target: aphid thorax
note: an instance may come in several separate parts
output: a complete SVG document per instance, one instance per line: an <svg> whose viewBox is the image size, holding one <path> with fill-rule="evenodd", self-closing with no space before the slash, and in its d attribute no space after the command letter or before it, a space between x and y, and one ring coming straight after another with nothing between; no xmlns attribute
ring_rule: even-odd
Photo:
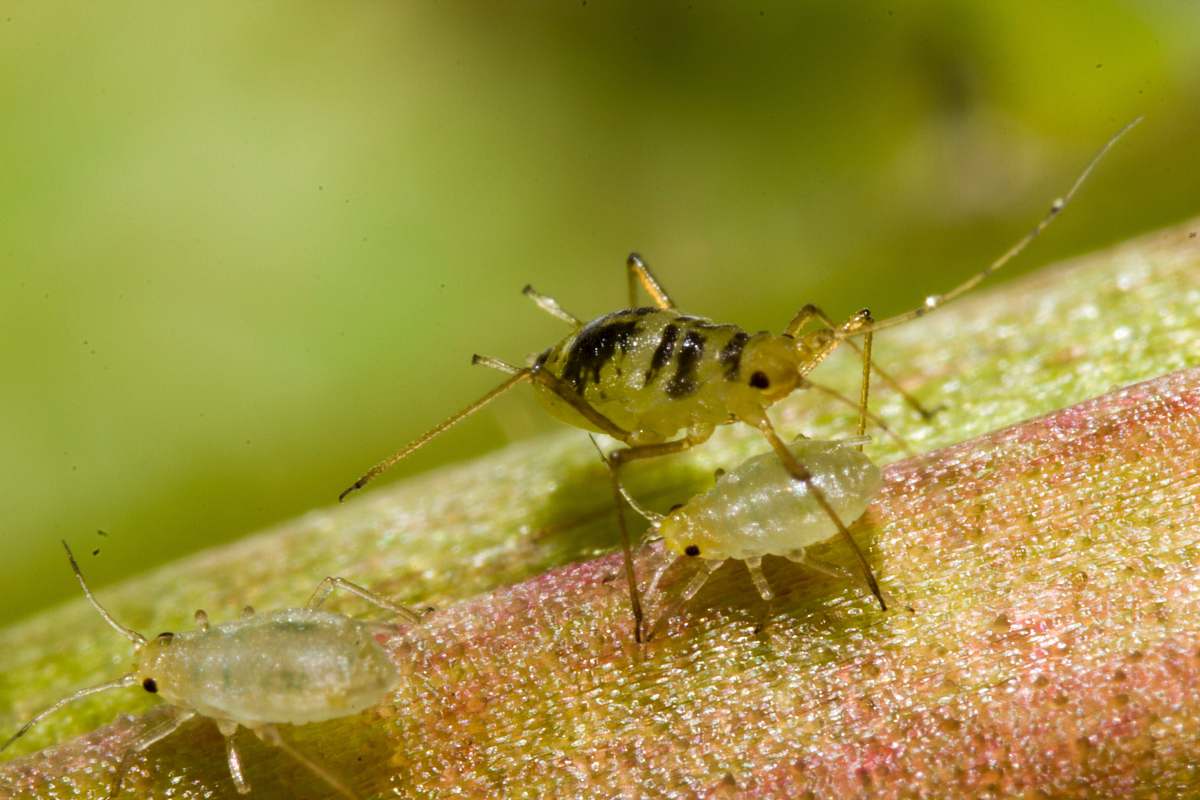
<svg viewBox="0 0 1200 800"><path fill-rule="evenodd" d="M64 541L71 567L88 601L111 627L130 640L134 650L132 671L118 679L80 690L63 698L33 717L0 747L5 749L48 715L76 700L111 689L138 686L164 700L171 712L142 733L126 751L118 768L109 797L115 797L134 756L176 731L181 724L196 716L211 718L225 737L228 765L238 793L250 792L232 736L243 726L292 757L343 797L356 797L348 787L319 764L292 748L275 728L279 724L304 724L347 716L382 703L399 681L398 671L376 638L382 624L352 618L318 609L334 588L344 589L409 622L418 622L421 615L341 578L325 578L304 608L290 608L257 616L248 606L241 619L209 626L205 612L196 611L197 629L182 633L163 632L150 640L118 622L93 596L69 548Z"/></svg>

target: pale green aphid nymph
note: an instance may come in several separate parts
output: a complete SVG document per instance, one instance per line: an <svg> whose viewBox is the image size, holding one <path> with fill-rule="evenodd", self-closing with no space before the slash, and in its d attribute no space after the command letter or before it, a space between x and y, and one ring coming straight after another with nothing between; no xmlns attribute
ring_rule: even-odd
<svg viewBox="0 0 1200 800"><path fill-rule="evenodd" d="M116 621L92 594L68 546L64 543L71 566L89 602L112 627L132 642L134 650L133 670L118 679L74 692L37 714L0 748L4 749L47 716L75 700L112 689L138 686L163 698L171 712L142 732L125 751L108 797L116 797L134 756L173 733L185 722L197 716L212 718L225 738L229 771L239 794L251 791L232 737L243 726L292 757L342 796L357 797L340 779L287 743L276 729L279 724L302 725L351 715L383 703L400 680L398 670L376 638L384 625L319 610L334 588L344 589L406 621L416 623L422 616L339 577L324 578L306 605L257 615L248 606L240 619L209 626L205 612L196 611L197 630L180 633L162 633L150 640Z"/></svg>
<svg viewBox="0 0 1200 800"><path fill-rule="evenodd" d="M762 556L779 555L823 572L832 572L806 558L804 549L839 534L807 483L796 481L772 451L751 458L718 478L714 487L664 516L642 508L626 494L625 498L653 524L653 534L662 538L666 549L678 555L658 568L647 589L647 600L653 602L665 571L681 558L697 558L703 562L672 606L676 607L688 602L727 559L743 560L761 597L770 603L774 596L761 567ZM788 448L811 472L813 481L840 518L851 522L861 517L882 485L881 470L857 447L864 439L834 441L799 438ZM647 639L656 626L649 624Z"/></svg>

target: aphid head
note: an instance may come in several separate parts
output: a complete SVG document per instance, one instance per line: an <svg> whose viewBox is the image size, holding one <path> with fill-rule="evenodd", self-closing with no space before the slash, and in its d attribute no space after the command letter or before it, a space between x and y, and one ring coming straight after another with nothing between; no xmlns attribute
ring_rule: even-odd
<svg viewBox="0 0 1200 800"><path fill-rule="evenodd" d="M744 346L736 378L748 395L760 407L772 404L794 391L800 378L799 367L799 358L794 341L787 337L764 332L753 336Z"/></svg>
<svg viewBox="0 0 1200 800"><path fill-rule="evenodd" d="M133 674L137 677L139 685L148 693L157 694L164 691L169 695L169 686L164 686L163 678L174 673L172 645L176 635L170 632L163 632L156 636L137 652Z"/></svg>
<svg viewBox="0 0 1200 800"><path fill-rule="evenodd" d="M67 704L101 692L133 686L138 682L137 666L148 646L144 636L117 621L105 607L101 605L91 591L67 543L62 542L72 570L87 600L110 627L130 641L134 649L135 657L135 671L126 674L114 680L79 690L61 699L33 717L0 746L0 751L5 750L40 721ZM149 691L155 691L157 687L153 682L145 688Z"/></svg>
<svg viewBox="0 0 1200 800"><path fill-rule="evenodd" d="M719 542L704 525L697 521L684 507L673 511L662 520L658 527L658 533L662 536L665 548L679 555L694 558L703 558L713 560L724 560L727 556Z"/></svg>

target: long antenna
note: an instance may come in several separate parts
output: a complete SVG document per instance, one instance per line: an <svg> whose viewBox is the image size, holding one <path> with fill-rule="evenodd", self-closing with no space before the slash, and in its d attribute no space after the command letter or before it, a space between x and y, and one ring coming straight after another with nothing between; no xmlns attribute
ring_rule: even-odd
<svg viewBox="0 0 1200 800"><path fill-rule="evenodd" d="M1123 127L1108 140L1092 158L1065 194L1052 202L1049 210L1036 226L987 267L944 294L927 296L922 306L882 320L853 331L849 336L858 336L892 327L921 317L970 291L988 277L999 270L1019 254L1050 225L1065 208L1105 155L1125 134L1142 121L1143 117L1138 116Z"/></svg>
<svg viewBox="0 0 1200 800"><path fill-rule="evenodd" d="M146 638L139 633L121 624L100 604L91 591L67 543L63 539L62 544L67 553L70 565L87 599L96 610L111 627L132 642L135 647L140 647L146 645Z"/></svg>
<svg viewBox="0 0 1200 800"><path fill-rule="evenodd" d="M344 501L347 495L363 487L380 474L384 472L443 432L477 411L514 386L530 378L531 372L528 368L517 370L505 381L462 410L446 419L411 442L392 455L375 465L349 487L339 494L339 502Z"/></svg>
<svg viewBox="0 0 1200 800"><path fill-rule="evenodd" d="M91 695L114 689L132 686L138 682L138 678L131 673L118 679L94 686L81 689L59 700L39 713L27 722L0 747L0 751L7 749L11 744L21 737L40 721L65 706L75 701Z"/></svg>

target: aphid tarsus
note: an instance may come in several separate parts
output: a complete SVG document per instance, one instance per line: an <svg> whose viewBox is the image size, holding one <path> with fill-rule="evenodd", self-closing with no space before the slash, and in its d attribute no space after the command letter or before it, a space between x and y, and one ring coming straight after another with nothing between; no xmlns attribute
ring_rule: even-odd
<svg viewBox="0 0 1200 800"><path fill-rule="evenodd" d="M122 756L109 797L115 797L134 757L197 716L211 718L225 738L229 771L239 794L250 792L233 736L243 726L292 757L344 797L356 797L344 783L319 764L292 748L279 734L278 724L302 725L351 715L382 703L401 680L397 668L375 637L383 626L319 609L333 589L343 589L409 622L418 622L422 615L337 576L324 579L305 606L256 615L248 605L240 619L210 625L204 611L196 611L197 630L179 633L163 632L150 640L118 622L93 596L69 548L64 541L71 567L88 601L111 627L130 640L134 649L133 669L120 678L74 692L34 716L0 747L5 749L48 715L76 700L112 689L140 686L169 704L170 712L137 737Z"/></svg>
<svg viewBox="0 0 1200 800"><path fill-rule="evenodd" d="M931 414L871 361L872 333L921 317L963 295L1017 256L1057 217L1108 150L1139 121L1138 117L1112 136L1034 228L987 267L944 294L927 296L921 306L877 322L865 308L839 324L815 305L804 305L780 334L749 334L740 328L681 313L654 274L636 253L626 259L630 306L585 323L553 299L525 286L524 293L546 312L576 328L557 344L541 352L531 365L521 368L490 357L474 356L472 361L510 374L508 379L466 408L454 414L369 470L338 496L340 500L519 383L532 382L541 401L554 416L576 427L607 434L626 445L608 456L616 470L629 461L682 452L708 440L716 426L741 421L759 430L794 479L803 483L839 533L854 550L865 578L881 607L887 609L873 572L837 513L814 483L810 470L792 454L774 429L766 411L776 402L810 383L805 378L843 343L861 353L863 366L859 406L859 434L865 430L871 372L894 387L924 416ZM635 631L641 631L641 609L630 543L622 525L622 539ZM636 288L641 285L655 305L639 308Z"/></svg>

